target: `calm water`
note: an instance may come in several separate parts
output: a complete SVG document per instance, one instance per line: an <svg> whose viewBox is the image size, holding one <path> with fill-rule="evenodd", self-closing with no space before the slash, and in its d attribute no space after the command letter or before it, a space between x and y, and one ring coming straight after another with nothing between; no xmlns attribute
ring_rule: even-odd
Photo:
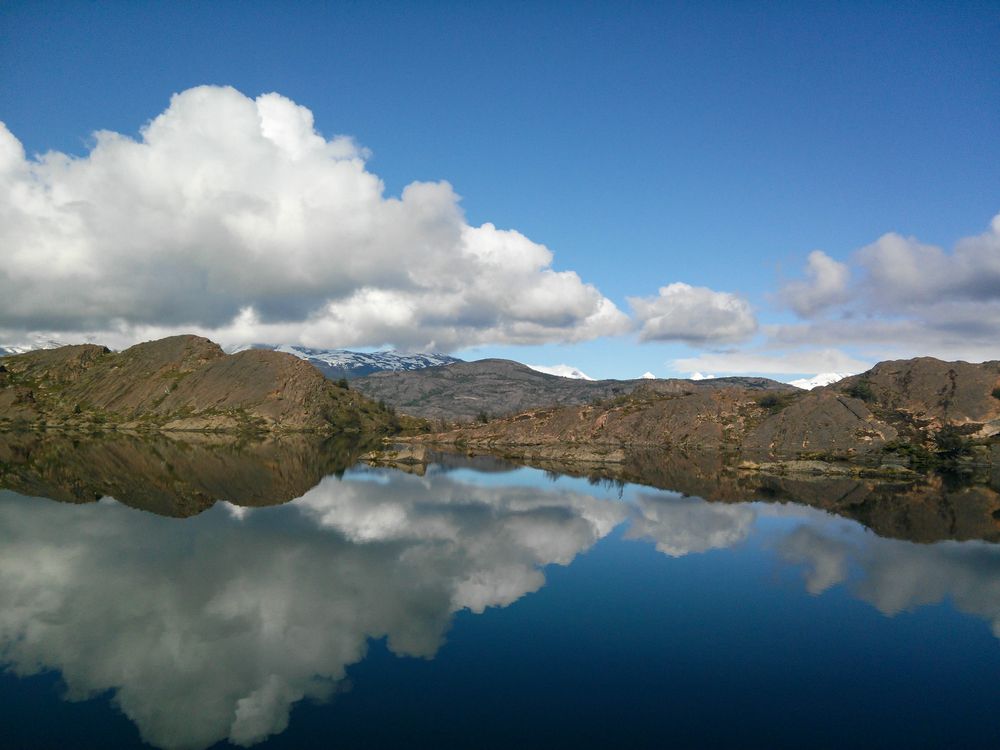
<svg viewBox="0 0 1000 750"><path fill-rule="evenodd" d="M202 748L230 743L268 747L572 747L601 745L661 747L996 747L1000 732L1000 523L996 491L860 487L844 507L844 485L813 483L801 491L813 507L786 502L710 501L674 491L578 479L490 462L431 469L423 476L356 465L351 450L332 444L304 451L298 445L57 444L0 442L0 552L0 716L3 747L127 747ZM849 508L884 534L821 507Z"/></svg>

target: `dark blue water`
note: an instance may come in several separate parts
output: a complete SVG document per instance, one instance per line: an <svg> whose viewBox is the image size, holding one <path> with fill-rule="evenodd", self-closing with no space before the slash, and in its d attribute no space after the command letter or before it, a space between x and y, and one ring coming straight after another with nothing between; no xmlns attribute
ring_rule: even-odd
<svg viewBox="0 0 1000 750"><path fill-rule="evenodd" d="M232 743L265 747L942 747L997 747L1000 727L1000 546L981 541L921 543L879 536L856 522L794 504L718 503L630 485L619 490L524 469L503 473L431 472L425 477L360 468L326 479L298 500L276 507L248 509L221 503L190 519L164 518L107 500L75 506L0 490L0 709L4 747L207 747Z"/></svg>

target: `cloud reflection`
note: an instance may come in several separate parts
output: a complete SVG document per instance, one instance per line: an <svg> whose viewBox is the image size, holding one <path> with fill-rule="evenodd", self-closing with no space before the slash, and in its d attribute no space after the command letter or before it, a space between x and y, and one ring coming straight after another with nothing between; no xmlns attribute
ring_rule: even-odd
<svg viewBox="0 0 1000 750"><path fill-rule="evenodd" d="M108 692L149 743L168 748L202 748L224 739L247 746L283 730L297 700L326 698L345 686L346 668L364 658L369 640L384 638L394 654L430 659L439 651L456 612L508 605L544 585L544 565L565 565L627 521L626 539L652 542L661 553L674 557L761 543L787 563L803 566L806 589L816 595L840 584L887 615L948 599L961 611L986 619L1000 638L1000 547L980 542L918 544L880 538L855 523L802 506L709 502L675 493L639 490L617 503L592 494L583 485L515 482L504 484L433 472L423 477L388 471L351 472L345 482L329 476L295 502L272 508L248 509L222 503L184 522L135 511L112 501L85 505L58 504L0 491L0 660L19 676L58 668L72 700Z"/></svg>
<svg viewBox="0 0 1000 750"><path fill-rule="evenodd" d="M59 668L71 699L83 699L113 688L118 706L137 724L145 741L161 747L200 748L226 738L238 744L252 744L286 728L290 706L305 697L325 698L345 676L345 667L364 658L368 638L384 638L395 654L431 658L440 646L455 611L506 605L545 583L541 565L569 562L624 519L625 507L571 492L463 485L441 476L432 482L395 473L389 483L324 481L295 503L271 510L231 514L222 505L182 524L113 505L66 506L0 493L0 656L19 676Z"/></svg>

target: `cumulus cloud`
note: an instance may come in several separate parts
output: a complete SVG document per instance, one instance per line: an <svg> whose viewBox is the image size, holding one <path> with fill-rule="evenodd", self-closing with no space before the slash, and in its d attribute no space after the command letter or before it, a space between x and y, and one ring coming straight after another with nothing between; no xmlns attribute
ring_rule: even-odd
<svg viewBox="0 0 1000 750"><path fill-rule="evenodd" d="M771 326L764 330L773 346L852 346L873 351L878 359L931 355L949 359L982 360L996 358L996 342L1000 337L1000 214L983 234L959 240L951 251L891 232L853 253L848 264L836 263L817 251L811 254L806 273L810 281L788 284L779 296L800 316L813 318L803 323ZM838 315L822 317L821 313L835 307Z"/></svg>
<svg viewBox="0 0 1000 750"><path fill-rule="evenodd" d="M660 288L657 296L648 298L634 297L628 299L640 327L640 338L644 341L676 341L699 345L736 342L748 339L757 329L757 321L748 302L736 294L715 291L705 287L697 287L678 282Z"/></svg>
<svg viewBox="0 0 1000 750"><path fill-rule="evenodd" d="M951 254L939 247L920 243L916 238L890 233L882 236L874 243L857 251L856 262L865 270L866 303L873 308L893 312L900 312L945 302L1000 302L1000 214L991 221L989 229L981 235L960 240Z"/></svg>
<svg viewBox="0 0 1000 750"><path fill-rule="evenodd" d="M29 160L14 135L0 123L0 244L5 250L0 276L0 319L9 331L106 332L129 340L182 329L206 333L231 344L255 340L277 340L319 346L394 344L399 347L449 349L472 344L577 341L625 331L629 321L613 303L573 272L552 269L552 251L513 230L467 225L452 186L445 182L413 182L397 197L386 197L382 181L365 167L366 152L348 137L325 138L316 131L311 111L274 92L252 99L231 88L203 86L174 95L167 109L144 126L138 140L110 131L95 132L93 149L81 159L54 152Z"/></svg>
<svg viewBox="0 0 1000 750"><path fill-rule="evenodd" d="M809 254L805 273L807 279L787 283L781 291L781 298L800 316L809 317L826 308L843 302L847 299L850 274L848 266L835 260L820 250L815 250Z"/></svg>

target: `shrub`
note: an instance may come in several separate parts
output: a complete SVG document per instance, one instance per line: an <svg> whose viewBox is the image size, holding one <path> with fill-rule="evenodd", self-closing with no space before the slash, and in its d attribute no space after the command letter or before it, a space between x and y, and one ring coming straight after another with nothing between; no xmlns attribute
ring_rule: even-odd
<svg viewBox="0 0 1000 750"><path fill-rule="evenodd" d="M1000 386L996 387L992 390L992 396L997 399L1000 400Z"/></svg>
<svg viewBox="0 0 1000 750"><path fill-rule="evenodd" d="M347 390L349 389L349 385L347 379L342 377L336 381L336 385L341 388Z"/></svg>
<svg viewBox="0 0 1000 750"><path fill-rule="evenodd" d="M945 425L935 434L934 439L937 455L946 460L951 460L959 458L969 453L971 449L971 441L956 427L949 425Z"/></svg>
<svg viewBox="0 0 1000 750"><path fill-rule="evenodd" d="M850 386L845 391L846 395L859 399L866 402L871 402L876 398L869 381L861 380Z"/></svg>

